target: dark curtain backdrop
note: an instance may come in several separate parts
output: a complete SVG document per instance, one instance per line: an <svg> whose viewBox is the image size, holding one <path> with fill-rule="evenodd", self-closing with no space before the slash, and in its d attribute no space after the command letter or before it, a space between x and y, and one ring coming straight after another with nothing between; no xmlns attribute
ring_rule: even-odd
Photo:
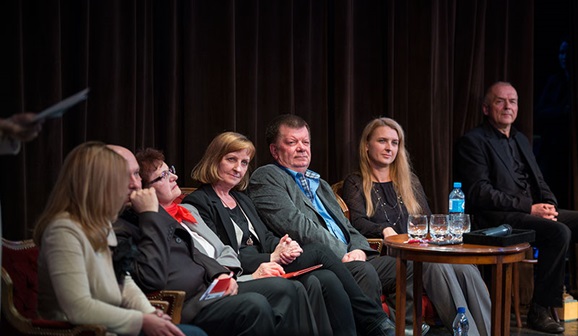
<svg viewBox="0 0 578 336"><path fill-rule="evenodd" d="M61 119L47 121L39 138L23 146L20 155L0 158L0 174L4 235L15 240L28 237L53 185L64 157L73 147L87 140L99 140L136 150L151 146L164 150L168 162L177 168L181 187L191 185L190 172L212 138L221 131L233 130L250 136L258 150L253 166L263 165L271 160L264 138L264 127L276 114L293 113L306 118L312 129L313 160L311 168L333 184L357 168L357 146L362 129L371 118L383 115L397 119L406 130L407 141L416 172L421 179L434 211L447 212L447 197L452 181L452 150L455 139L481 121L480 101L486 87L495 80L508 80L516 86L520 97L519 129L531 136L532 128L534 2L526 0L446 1L394 0L277 1L267 0L239 1L61 0L9 0L1 5L3 57L1 83L3 117L21 111L38 111L86 87L91 87L88 101L68 111Z"/></svg>
<svg viewBox="0 0 578 336"><path fill-rule="evenodd" d="M578 209L578 195L575 195L578 190L578 116L576 112L576 107L578 103L578 76L574 75L570 75L571 103L571 131L572 147L571 158L571 162L572 174L569 183L571 184L570 195L570 203L573 209ZM578 55L578 44L570 42L570 47L568 61L569 70L571 74L575 74L578 67L578 58L573 55ZM571 22L578 22L578 3L571 1L569 5L570 9L570 13L569 17ZM570 24L570 41L575 41L578 37L578 25L574 24Z"/></svg>

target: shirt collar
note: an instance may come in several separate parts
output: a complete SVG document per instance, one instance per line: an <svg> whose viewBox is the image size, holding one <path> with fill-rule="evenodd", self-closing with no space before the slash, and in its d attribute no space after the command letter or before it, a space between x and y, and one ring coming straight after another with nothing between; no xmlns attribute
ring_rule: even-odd
<svg viewBox="0 0 578 336"><path fill-rule="evenodd" d="M304 175L307 178L318 180L320 179L320 174L317 173L311 170L307 169ZM300 173L283 166L277 164L277 166L284 170L288 173L294 178L298 177Z"/></svg>
<svg viewBox="0 0 578 336"><path fill-rule="evenodd" d="M518 131L517 130L513 125L510 128L510 136L508 137L504 134L501 132L489 122L490 121L486 119L486 122L488 126L492 131L495 134L501 139L507 139L515 137Z"/></svg>

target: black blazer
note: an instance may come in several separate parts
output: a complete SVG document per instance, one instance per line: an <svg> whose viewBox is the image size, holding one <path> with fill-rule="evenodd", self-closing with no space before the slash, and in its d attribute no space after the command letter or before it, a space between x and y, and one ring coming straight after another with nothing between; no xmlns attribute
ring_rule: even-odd
<svg viewBox="0 0 578 336"><path fill-rule="evenodd" d="M538 188L537 192L539 199L533 199L531 195L526 192L520 192L520 187L517 183L513 171L507 166L507 154L499 142L500 138L495 129L488 121L484 121L481 125L473 129L458 140L455 147L454 164L455 181L462 181L466 199L466 209L469 213L478 214L490 211L530 213L532 204L539 203L549 203L557 206L556 199L545 181L534 156L529 141L523 134L512 127L510 135L517 143L528 170L532 185Z"/></svg>
<svg viewBox="0 0 578 336"><path fill-rule="evenodd" d="M249 219L253 226L258 239L261 244L261 249L256 246L247 246L240 250L237 241L234 226L227 209L223 205L220 199L210 185L205 184L192 193L188 195L183 199L182 203L188 203L197 208L201 216L209 228L211 228L223 242L225 244L230 246L239 253L239 258L245 273L252 273L258 268L261 263L270 261L270 255L275 249L280 239L273 234L265 225L260 218L250 198L243 193L232 189L230 193L237 201Z"/></svg>
<svg viewBox="0 0 578 336"><path fill-rule="evenodd" d="M198 312L206 306L214 302L214 300L199 301L200 297L214 278L223 273L229 273L229 270L222 266L215 260L205 255L194 247L194 242L189 233L160 206L158 212L145 212L137 214L127 209L113 225L120 246L130 237L139 250L134 262L132 275L136 283L146 292L168 289L186 291L186 296L182 314L182 323L190 323Z"/></svg>

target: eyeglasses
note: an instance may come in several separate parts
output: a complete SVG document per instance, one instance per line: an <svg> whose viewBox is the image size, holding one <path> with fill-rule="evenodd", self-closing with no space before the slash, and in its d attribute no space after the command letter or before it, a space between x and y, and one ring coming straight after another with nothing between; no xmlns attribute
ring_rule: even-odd
<svg viewBox="0 0 578 336"><path fill-rule="evenodd" d="M168 170L163 171L160 176L156 178L149 182L149 185L151 185L162 180L165 180L169 178L170 174L176 175L176 170L174 166L170 166Z"/></svg>

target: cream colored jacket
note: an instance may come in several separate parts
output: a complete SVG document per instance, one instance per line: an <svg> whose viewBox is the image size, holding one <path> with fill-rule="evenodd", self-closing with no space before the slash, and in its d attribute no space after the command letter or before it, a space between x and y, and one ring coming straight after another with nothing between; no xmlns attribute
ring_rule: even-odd
<svg viewBox="0 0 578 336"><path fill-rule="evenodd" d="M104 324L109 332L125 335L138 335L142 327L143 313L153 313L155 309L136 285L131 277L127 275L123 286L118 285L113 268L110 249L103 253L94 251L89 241L78 224L70 219L66 213L61 218L53 221L47 228L42 237L38 262L39 287L38 300L39 315L47 319L68 321L74 324ZM116 237L111 228L108 240L110 246L116 246Z"/></svg>

